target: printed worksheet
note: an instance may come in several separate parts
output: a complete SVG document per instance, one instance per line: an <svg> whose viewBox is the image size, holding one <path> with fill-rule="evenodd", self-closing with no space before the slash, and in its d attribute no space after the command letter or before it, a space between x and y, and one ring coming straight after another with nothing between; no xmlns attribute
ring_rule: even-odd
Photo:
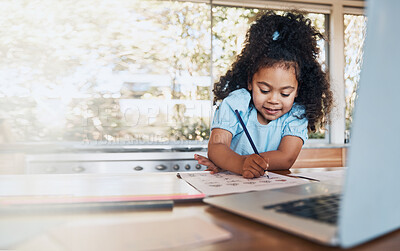
<svg viewBox="0 0 400 251"><path fill-rule="evenodd" d="M298 178L294 178L269 172L269 179L266 175L258 178L247 179L239 175L229 172L224 172L213 174L204 171L202 172L192 172L180 173L181 178L201 192L208 196L220 195L227 194L272 189L297 185L309 183L310 181Z"/></svg>

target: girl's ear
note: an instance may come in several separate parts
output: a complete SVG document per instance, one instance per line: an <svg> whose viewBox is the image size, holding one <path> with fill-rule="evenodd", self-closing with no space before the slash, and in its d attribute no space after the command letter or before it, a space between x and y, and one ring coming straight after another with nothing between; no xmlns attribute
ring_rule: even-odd
<svg viewBox="0 0 400 251"><path fill-rule="evenodd" d="M251 91L252 89L252 85L249 81L248 83L248 90Z"/></svg>

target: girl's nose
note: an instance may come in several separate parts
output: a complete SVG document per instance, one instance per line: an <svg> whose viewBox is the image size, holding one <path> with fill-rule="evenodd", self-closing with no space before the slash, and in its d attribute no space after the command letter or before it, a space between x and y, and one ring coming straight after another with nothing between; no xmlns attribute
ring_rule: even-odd
<svg viewBox="0 0 400 251"><path fill-rule="evenodd" d="M269 96L267 100L267 102L274 104L278 103L279 101L278 95L280 94L273 93L270 95Z"/></svg>

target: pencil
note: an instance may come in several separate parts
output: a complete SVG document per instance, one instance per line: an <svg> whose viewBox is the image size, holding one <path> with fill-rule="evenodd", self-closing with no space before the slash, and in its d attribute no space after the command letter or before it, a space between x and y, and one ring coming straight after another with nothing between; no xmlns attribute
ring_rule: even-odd
<svg viewBox="0 0 400 251"><path fill-rule="evenodd" d="M261 156L258 151L248 131L238 111L239 110L235 110L236 115L246 135L253 149L254 153L260 156ZM265 171L265 174L266 172L268 178L269 178L268 171Z"/></svg>

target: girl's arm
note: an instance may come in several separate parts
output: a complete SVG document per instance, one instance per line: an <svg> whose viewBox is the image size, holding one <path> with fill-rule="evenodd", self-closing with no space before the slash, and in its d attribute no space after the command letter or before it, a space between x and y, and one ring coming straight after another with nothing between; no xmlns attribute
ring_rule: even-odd
<svg viewBox="0 0 400 251"><path fill-rule="evenodd" d="M303 142L301 138L294 136L286 136L282 138L278 150L260 153L262 157L269 160L269 166L268 170L286 170L290 169L296 160L300 152L303 145Z"/></svg>
<svg viewBox="0 0 400 251"><path fill-rule="evenodd" d="M250 178L262 176L267 168L269 164L263 158L255 154L251 155L245 155L243 156L236 153L230 148L232 138L232 134L228 131L223 129L216 128L211 131L211 134L208 146L208 157L217 167L242 175L246 178Z"/></svg>

